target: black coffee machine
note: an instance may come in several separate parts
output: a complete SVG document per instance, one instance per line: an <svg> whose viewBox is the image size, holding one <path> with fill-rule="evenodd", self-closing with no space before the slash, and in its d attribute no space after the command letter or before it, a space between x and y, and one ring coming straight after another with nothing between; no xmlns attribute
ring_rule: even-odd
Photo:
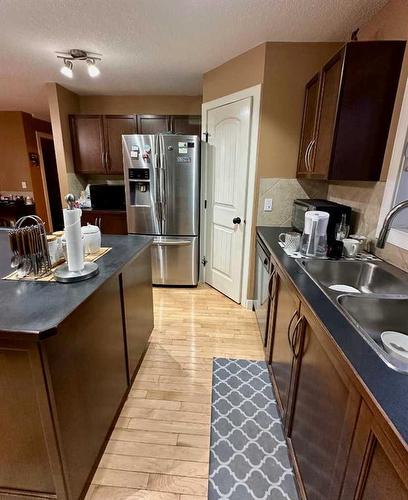
<svg viewBox="0 0 408 500"><path fill-rule="evenodd" d="M294 230L302 233L304 229L305 213L308 211L323 211L329 213L330 216L327 231L327 240L329 245L335 238L335 232L336 224L341 222L343 214L345 214L347 224L350 225L352 209L348 206L322 199L296 199L294 202L292 214L292 226Z"/></svg>

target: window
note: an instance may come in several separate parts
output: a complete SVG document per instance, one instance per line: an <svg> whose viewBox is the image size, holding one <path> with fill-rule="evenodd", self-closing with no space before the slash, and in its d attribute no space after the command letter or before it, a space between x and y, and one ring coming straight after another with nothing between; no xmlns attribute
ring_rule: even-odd
<svg viewBox="0 0 408 500"><path fill-rule="evenodd" d="M408 199L408 82L407 84L403 101L396 135L384 194L377 230L377 237L381 229L385 217L391 208L400 202ZM399 213L395 218L388 236L387 242L408 250L408 208Z"/></svg>

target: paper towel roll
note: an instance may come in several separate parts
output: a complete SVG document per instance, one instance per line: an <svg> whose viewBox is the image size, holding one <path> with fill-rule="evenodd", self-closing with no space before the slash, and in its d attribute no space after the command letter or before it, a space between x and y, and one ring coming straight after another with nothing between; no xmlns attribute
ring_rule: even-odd
<svg viewBox="0 0 408 500"><path fill-rule="evenodd" d="M67 209L63 209L64 225L64 234L66 242L67 256L67 262L69 271L81 271L84 267L83 244L81 229L81 216L82 212L81 209L76 208L71 210Z"/></svg>

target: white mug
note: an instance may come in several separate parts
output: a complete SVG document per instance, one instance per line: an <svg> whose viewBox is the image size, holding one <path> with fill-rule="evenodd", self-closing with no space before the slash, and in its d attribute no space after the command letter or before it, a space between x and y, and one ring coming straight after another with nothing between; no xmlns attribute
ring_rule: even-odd
<svg viewBox="0 0 408 500"><path fill-rule="evenodd" d="M360 243L358 240L351 238L346 238L342 240L343 244L344 252L345 256L350 257L354 257L360 250Z"/></svg>
<svg viewBox="0 0 408 500"><path fill-rule="evenodd" d="M300 247L301 237L300 233L294 232L290 232L288 233L281 233L278 238L281 243L282 243L284 248L290 252L296 252L298 251Z"/></svg>

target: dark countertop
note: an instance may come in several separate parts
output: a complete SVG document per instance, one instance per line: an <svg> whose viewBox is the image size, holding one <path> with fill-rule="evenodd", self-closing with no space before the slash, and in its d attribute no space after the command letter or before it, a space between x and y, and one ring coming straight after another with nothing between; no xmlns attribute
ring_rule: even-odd
<svg viewBox="0 0 408 500"><path fill-rule="evenodd" d="M288 256L278 244L278 234L290 230L290 228L270 227L257 227L257 233L275 258L285 270L299 291L330 333L335 342L344 354L395 428L405 442L408 443L408 375L399 373L393 370L386 365L324 293L301 268L294 259Z"/></svg>
<svg viewBox="0 0 408 500"><path fill-rule="evenodd" d="M102 245L106 247L112 247L112 250L98 260L99 274L91 279L76 283L66 284L54 282L22 282L10 281L1 279L11 272L10 265L10 252L7 232L0 232L0 334L14 335L18 333L41 338L54 334L56 327L105 282L114 275L119 273L124 266L132 260L151 243L152 238L134 235L102 236Z"/></svg>

